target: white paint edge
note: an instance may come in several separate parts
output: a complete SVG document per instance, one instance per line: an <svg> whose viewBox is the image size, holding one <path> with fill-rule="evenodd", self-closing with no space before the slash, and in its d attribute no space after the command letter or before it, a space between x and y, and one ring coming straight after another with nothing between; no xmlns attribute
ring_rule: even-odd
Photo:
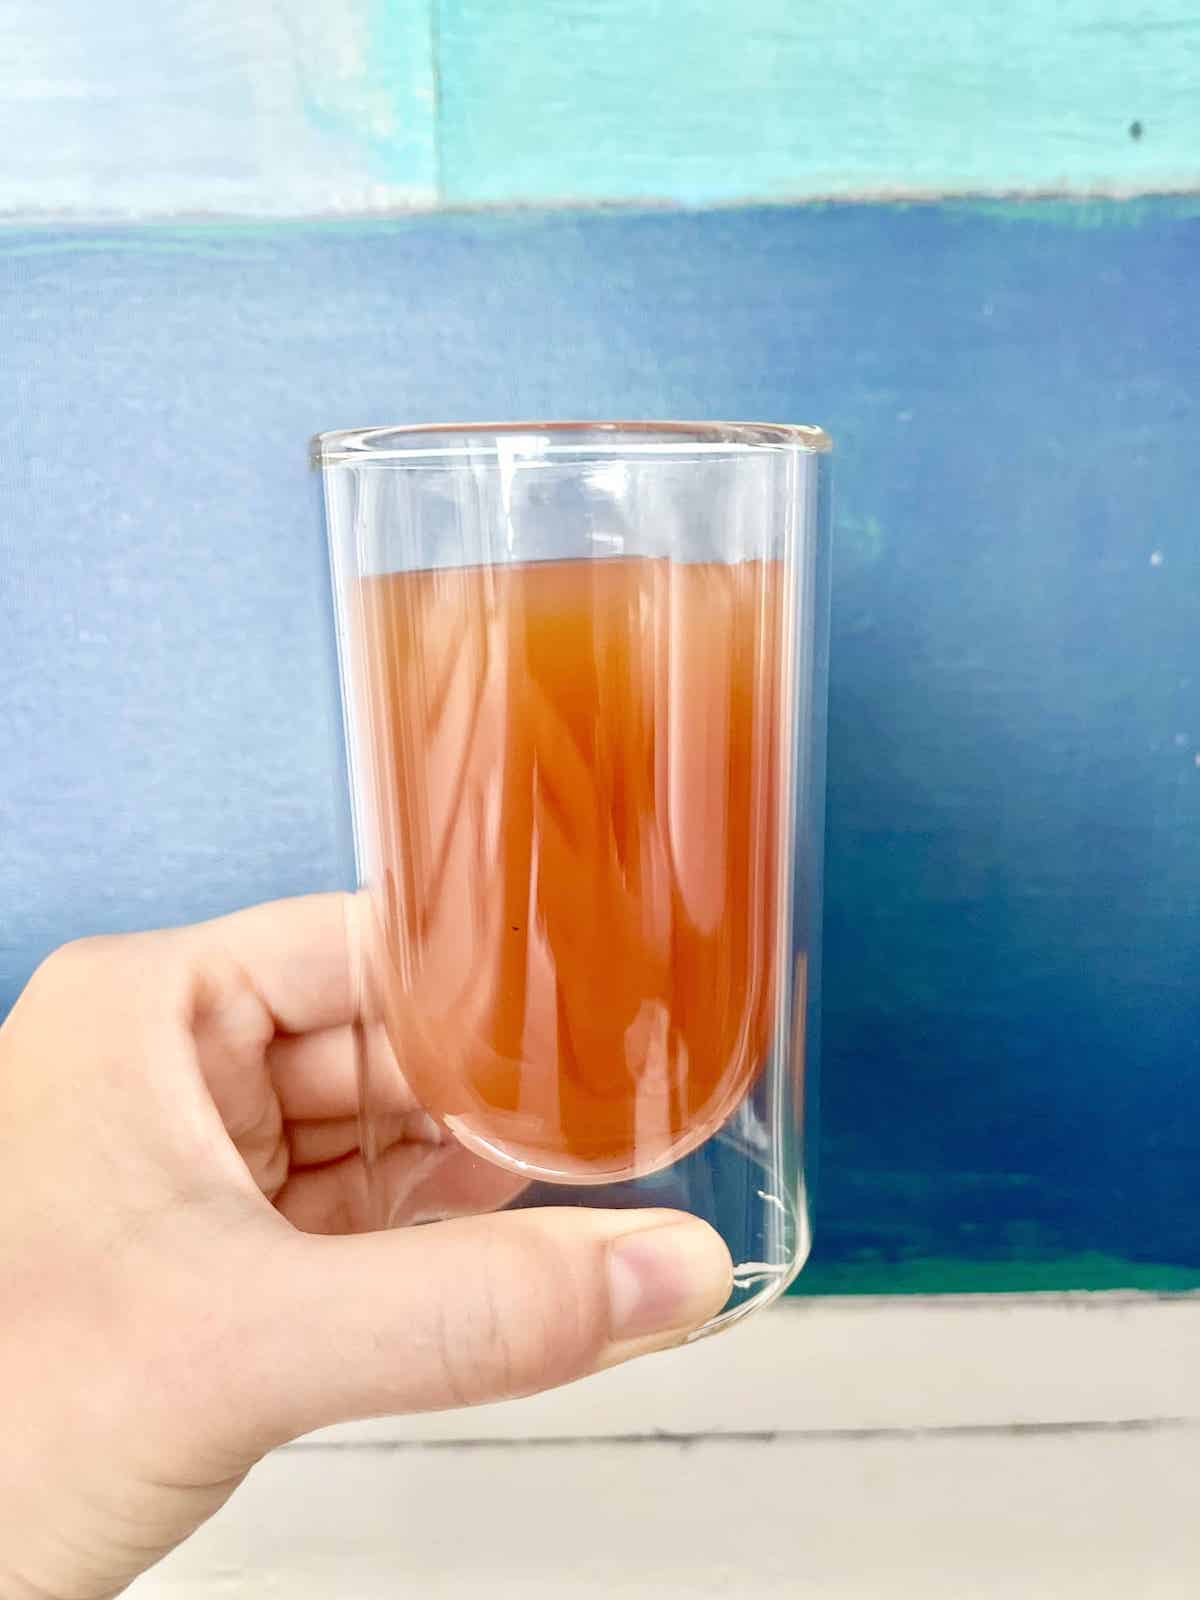
<svg viewBox="0 0 1200 1600"><path fill-rule="evenodd" d="M724 1335L595 1376L562 1391L468 1411L355 1424L313 1435L292 1448L390 1447L445 1443L711 1435L807 1435L875 1432L1200 1422L1200 1296L1074 1295L788 1300Z"/></svg>

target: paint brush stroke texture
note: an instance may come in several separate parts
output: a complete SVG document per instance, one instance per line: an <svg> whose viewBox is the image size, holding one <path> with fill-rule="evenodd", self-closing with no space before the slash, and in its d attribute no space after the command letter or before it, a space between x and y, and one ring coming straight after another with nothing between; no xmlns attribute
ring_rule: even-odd
<svg viewBox="0 0 1200 1600"><path fill-rule="evenodd" d="M263 227L31 230L0 234L0 362L16 404L0 410L0 1010L52 943L85 931L178 920L348 877L322 534L304 443L316 428L461 415L746 415L821 421L834 433L837 519L829 774L823 1133L817 1264L827 1286L895 1288L911 1260L916 1281L996 1286L1175 1285L1200 1268L1200 954L1200 614L1200 451L1200 210L1194 201L1090 205L803 207L683 214L565 213Z"/></svg>
<svg viewBox="0 0 1200 1600"><path fill-rule="evenodd" d="M823 7L770 0L739 8L721 0L670 5L621 0L190 0L163 8L134 0L0 0L0 215L93 217L222 213L271 216L384 210L413 205L637 199L702 204L756 198L1041 190L1137 192L1200 187L1200 16L1191 0L1019 0L941 5L935 0L841 0Z"/></svg>
<svg viewBox="0 0 1200 1600"><path fill-rule="evenodd" d="M280 215L369 210L432 202L435 198L434 91L428 5L396 0L178 0L167 7L131 0L0 0L0 215L144 216L201 213Z"/></svg>
<svg viewBox="0 0 1200 1600"><path fill-rule="evenodd" d="M1192 0L1058 0L972 0L948 5L936 0L838 0L824 7L790 0L692 0L682 5L647 4L645 0L441 0L441 154L448 198L463 201L653 198L700 204L749 198L1057 190L1188 188L1200 184L1200 15Z"/></svg>

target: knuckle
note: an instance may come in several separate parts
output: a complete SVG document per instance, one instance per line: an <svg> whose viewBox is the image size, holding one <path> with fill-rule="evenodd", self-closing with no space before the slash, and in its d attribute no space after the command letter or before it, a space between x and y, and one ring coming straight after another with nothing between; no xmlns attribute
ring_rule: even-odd
<svg viewBox="0 0 1200 1600"><path fill-rule="evenodd" d="M43 958L25 985L11 1014L9 1025L18 1031L25 1023L37 1030L68 1025L72 1019L93 1009L87 1002L87 991L94 986L96 946L104 941L87 939L72 942L59 947Z"/></svg>
<svg viewBox="0 0 1200 1600"><path fill-rule="evenodd" d="M55 949L42 960L30 980L29 989L31 993L53 993L74 988L98 957L102 956L109 941L103 937L91 937L71 941Z"/></svg>
<svg viewBox="0 0 1200 1600"><path fill-rule="evenodd" d="M41 961L28 983L26 993L31 998L49 1002L67 1000L81 990L95 985L98 978L120 964L137 942L136 935L95 935L73 940L55 949Z"/></svg>
<svg viewBox="0 0 1200 1600"><path fill-rule="evenodd" d="M452 1329L443 1316L438 1327L440 1354L448 1391L457 1404L469 1405L496 1398L520 1396L569 1381L592 1369L604 1341L605 1309L598 1287L554 1240L533 1228L494 1238L480 1261L466 1328Z"/></svg>

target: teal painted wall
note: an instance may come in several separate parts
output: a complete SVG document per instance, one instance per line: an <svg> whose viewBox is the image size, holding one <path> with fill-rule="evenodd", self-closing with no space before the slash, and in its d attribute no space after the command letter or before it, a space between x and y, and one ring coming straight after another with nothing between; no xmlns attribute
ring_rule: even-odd
<svg viewBox="0 0 1200 1600"><path fill-rule="evenodd" d="M446 196L455 201L659 198L697 204L743 199L912 193L1174 188L1200 183L1200 12L1186 0L1058 0L968 0L954 5L931 0L837 0L819 7L790 0L683 0L676 4L639 0L441 0L439 145Z"/></svg>
<svg viewBox="0 0 1200 1600"><path fill-rule="evenodd" d="M836 0L822 7L772 0L376 0L186 0L158 9L137 0L17 0L0 9L0 216L89 218L210 213L263 216L358 213L441 204L647 200L701 205L745 199L798 200L820 196L1068 191L1146 192L1200 187L1200 12L1187 0L961 0Z"/></svg>

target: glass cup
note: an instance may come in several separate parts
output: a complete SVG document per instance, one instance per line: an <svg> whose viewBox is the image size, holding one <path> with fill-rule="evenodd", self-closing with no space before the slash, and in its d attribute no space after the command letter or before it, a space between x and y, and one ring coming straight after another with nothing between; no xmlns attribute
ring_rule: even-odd
<svg viewBox="0 0 1200 1600"><path fill-rule="evenodd" d="M313 443L324 484L362 918L360 1064L361 1132L376 1225L434 1218L461 1209L542 1204L673 1207L704 1217L727 1241L736 1269L731 1300L705 1332L773 1299L799 1271L811 1243L805 1148L817 1040L828 601L828 438L816 428L671 422L379 428L321 434ZM430 1119L427 1168L396 1138L417 1104Z"/></svg>

